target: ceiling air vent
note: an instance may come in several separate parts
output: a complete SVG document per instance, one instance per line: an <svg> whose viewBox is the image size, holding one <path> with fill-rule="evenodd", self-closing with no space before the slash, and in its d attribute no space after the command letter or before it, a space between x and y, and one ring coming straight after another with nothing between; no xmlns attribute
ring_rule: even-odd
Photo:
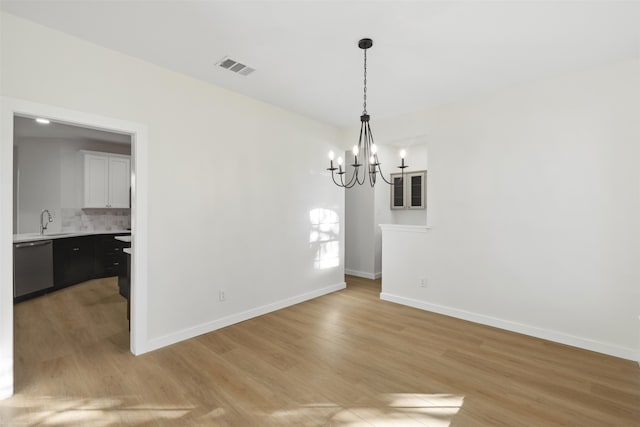
<svg viewBox="0 0 640 427"><path fill-rule="evenodd" d="M256 70L241 63L227 57L225 57L215 65L241 75L246 76L250 74Z"/></svg>

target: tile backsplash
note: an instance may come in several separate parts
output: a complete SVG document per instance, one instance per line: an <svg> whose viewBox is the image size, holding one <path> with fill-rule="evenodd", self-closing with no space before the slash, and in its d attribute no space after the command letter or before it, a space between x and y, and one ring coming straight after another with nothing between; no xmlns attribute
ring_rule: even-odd
<svg viewBox="0 0 640 427"><path fill-rule="evenodd" d="M131 222L130 209L81 209L61 208L62 232L87 231L102 231L123 230L131 227Z"/></svg>

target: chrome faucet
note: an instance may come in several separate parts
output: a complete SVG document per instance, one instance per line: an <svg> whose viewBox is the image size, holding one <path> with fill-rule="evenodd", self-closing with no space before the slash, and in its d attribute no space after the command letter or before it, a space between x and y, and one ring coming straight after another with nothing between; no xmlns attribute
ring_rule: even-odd
<svg viewBox="0 0 640 427"><path fill-rule="evenodd" d="M46 209L41 212L40 217L40 234L44 236L44 233L47 229L48 223L53 222L53 218L51 214L48 209ZM44 216L45 212L48 216L48 219L46 223L44 220Z"/></svg>

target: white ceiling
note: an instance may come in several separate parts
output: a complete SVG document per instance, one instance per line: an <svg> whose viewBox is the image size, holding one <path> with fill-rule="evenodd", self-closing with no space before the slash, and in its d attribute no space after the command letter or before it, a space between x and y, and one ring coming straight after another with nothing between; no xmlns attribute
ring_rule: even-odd
<svg viewBox="0 0 640 427"><path fill-rule="evenodd" d="M373 120L453 102L533 80L621 60L640 57L640 1L465 1L114 1L23 1L2 1L1 8L8 12L90 41L328 123L342 127L357 125L362 108L362 53L356 42L363 37L372 37L375 46L369 51L368 108ZM251 76L244 77L213 66L226 55L257 69Z"/></svg>
<svg viewBox="0 0 640 427"><path fill-rule="evenodd" d="M60 123L52 122L48 124L40 124L36 122L34 118L14 116L14 136L17 138L47 138L71 140L89 140L103 142L126 144L131 144L131 136L126 134L121 134Z"/></svg>

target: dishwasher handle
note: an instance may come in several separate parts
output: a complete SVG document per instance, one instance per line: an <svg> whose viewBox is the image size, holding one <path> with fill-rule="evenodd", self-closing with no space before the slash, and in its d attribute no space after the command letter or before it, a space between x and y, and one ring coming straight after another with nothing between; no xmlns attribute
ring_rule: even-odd
<svg viewBox="0 0 640 427"><path fill-rule="evenodd" d="M52 243L52 241L50 240L44 240L45 241L24 242L26 243L15 244L14 247L18 249L21 248L30 247L34 247L47 245Z"/></svg>

